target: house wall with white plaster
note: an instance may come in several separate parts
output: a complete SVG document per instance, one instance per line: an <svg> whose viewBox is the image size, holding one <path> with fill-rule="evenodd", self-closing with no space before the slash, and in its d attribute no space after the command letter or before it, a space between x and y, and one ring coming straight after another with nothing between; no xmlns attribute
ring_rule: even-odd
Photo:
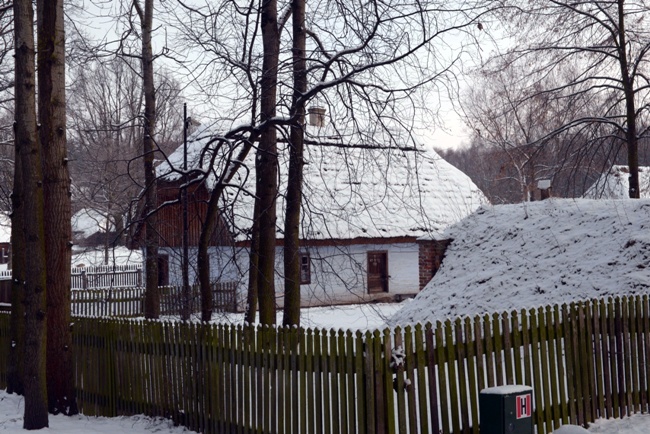
<svg viewBox="0 0 650 434"><path fill-rule="evenodd" d="M306 247L301 250L309 253L311 262L311 283L301 285L301 302L303 307L391 300L400 299L418 294L419 288L418 245L414 243L377 244L373 243L342 246L316 246ZM210 247L211 276L213 281L238 281L238 303L241 310L245 308L248 279L249 248L245 247ZM369 293L367 287L367 270L368 252L381 252L387 252L388 280L388 292ZM161 248L159 253L169 255L169 285L182 285L181 263L181 249ZM283 247L276 247L276 271L275 280L277 307L283 307ZM190 248L190 260L189 275L191 284L198 282L196 265L197 248Z"/></svg>

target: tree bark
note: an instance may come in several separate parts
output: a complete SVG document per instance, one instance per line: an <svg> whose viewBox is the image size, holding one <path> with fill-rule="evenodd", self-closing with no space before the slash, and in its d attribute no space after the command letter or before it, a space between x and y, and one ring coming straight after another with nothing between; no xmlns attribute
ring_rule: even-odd
<svg viewBox="0 0 650 434"><path fill-rule="evenodd" d="M627 56L624 0L618 0L618 25L619 43L618 45L619 53L618 57L621 70L621 74L623 89L625 100L625 111L627 127L625 131L627 147L629 174L629 198L640 198L639 179L638 144L636 122L637 118L634 99L635 95L634 88L629 72L629 68Z"/></svg>
<svg viewBox="0 0 650 434"><path fill-rule="evenodd" d="M275 286L274 281L275 273L276 215L276 200L278 192L278 161L276 128L269 123L276 115L277 91L277 72L279 57L279 33L277 17L277 0L263 0L261 24L264 51L261 90L260 119L263 127L256 159L256 194L260 209L259 222L258 292L260 324L276 324Z"/></svg>
<svg viewBox="0 0 650 434"><path fill-rule="evenodd" d="M63 413L67 415L78 414L75 394L72 352L72 337L70 328L71 306L71 205L70 176L67 163L65 86L65 45L63 0L37 0L38 27L38 100L39 132L42 150L45 208L45 235L47 282L47 382L49 411L54 414Z"/></svg>
<svg viewBox="0 0 650 434"><path fill-rule="evenodd" d="M25 242L24 233L21 229L25 216L24 211L23 196L21 154L21 142L18 138L17 121L15 124L16 132L12 202L12 212L11 217L12 227L17 229L11 232L12 276L10 333L9 346L7 350L8 357L7 376L7 393L25 394L23 382L24 368L22 358L24 351L25 327L24 318L25 312L24 308L25 254ZM15 112L18 113L18 107Z"/></svg>
<svg viewBox="0 0 650 434"><path fill-rule="evenodd" d="M141 21L142 41L142 67L144 100L145 104L144 111L144 130L143 145L145 188L145 255L146 265L145 318L158 318L160 314L160 295L158 285L158 254L159 240L155 210L157 206L157 189L154 162L155 143L153 137L155 129L156 116L152 42L153 0L144 0L144 10L138 9Z"/></svg>
<svg viewBox="0 0 650 434"><path fill-rule="evenodd" d="M26 258L26 269L30 271L25 275L25 318L24 385L25 398L24 429L40 429L48 426L47 386L46 381L46 276L44 226L44 203L41 152L37 131L35 89L35 57L33 29L33 12L31 0L14 0L15 61L15 74L16 78L15 93L16 145L20 152L20 164L24 197L24 218L21 225L12 229L24 231Z"/></svg>
<svg viewBox="0 0 650 434"><path fill-rule="evenodd" d="M289 150L290 158L289 162L288 183L286 195L286 208L284 234L284 300L283 325L300 325L300 319L300 215L302 194L305 115L305 106L302 98L307 89L306 61L305 56L306 33L305 22L305 0L291 0L292 13L293 41L293 88Z"/></svg>
<svg viewBox="0 0 650 434"><path fill-rule="evenodd" d="M258 277L259 255L259 229L258 225L259 221L259 203L256 199L254 206L252 235L254 235L251 240L248 275L249 277L246 309L245 314L245 322L251 324L255 323L258 304Z"/></svg>

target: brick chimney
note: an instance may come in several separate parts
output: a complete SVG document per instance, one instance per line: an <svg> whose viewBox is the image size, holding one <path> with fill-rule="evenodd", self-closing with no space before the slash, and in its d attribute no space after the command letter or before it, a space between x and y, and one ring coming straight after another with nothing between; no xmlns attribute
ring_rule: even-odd
<svg viewBox="0 0 650 434"><path fill-rule="evenodd" d="M451 242L451 238L446 240L418 240L419 254L419 289L422 290L426 286L436 273L440 267L447 248Z"/></svg>

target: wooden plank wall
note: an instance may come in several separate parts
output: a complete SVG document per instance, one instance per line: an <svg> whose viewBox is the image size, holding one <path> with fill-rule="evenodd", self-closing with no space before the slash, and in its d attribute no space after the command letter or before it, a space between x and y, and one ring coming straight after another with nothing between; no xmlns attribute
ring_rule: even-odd
<svg viewBox="0 0 650 434"><path fill-rule="evenodd" d="M534 422L538 433L547 433L566 423L584 425L600 417L619 417L648 410L650 367L650 330L648 296L601 300L445 321L431 324L364 332L152 321L77 318L74 325L75 377L81 410L88 415L116 416L142 413L167 417L196 431L207 433L426 433L479 433L478 393L482 388L506 384L525 384L534 387ZM7 315L0 315L0 345L8 345ZM5 361L0 359L0 382L6 379Z"/></svg>

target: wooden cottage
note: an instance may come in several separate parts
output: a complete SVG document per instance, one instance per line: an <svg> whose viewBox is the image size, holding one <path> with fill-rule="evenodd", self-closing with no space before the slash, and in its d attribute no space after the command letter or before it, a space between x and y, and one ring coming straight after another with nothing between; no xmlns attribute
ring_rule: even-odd
<svg viewBox="0 0 650 434"><path fill-rule="evenodd" d="M310 131L305 151L304 185L301 232L301 277L303 306L309 306L395 300L414 296L430 279L439 265L446 243L438 235L450 224L458 221L488 201L470 179L429 149L403 146L393 141L354 141ZM212 276L215 281L238 283L239 300L245 300L254 199L254 155L248 159L224 194L220 227L210 251ZM161 241L160 254L167 273L164 283L179 284L181 280L182 225L180 204L163 208L159 214ZM196 279L196 249L200 225L205 214L206 200L214 178L210 175L206 181L193 187L190 203L190 277L193 283ZM284 193L287 180L286 152L280 145L280 195L277 201L277 221L276 282L278 306L283 304L283 257ZM159 204L179 198L180 173L171 167L180 167L184 151L181 145L159 169ZM198 168L197 157L211 137L209 131L203 130L192 135L187 153L191 168Z"/></svg>

